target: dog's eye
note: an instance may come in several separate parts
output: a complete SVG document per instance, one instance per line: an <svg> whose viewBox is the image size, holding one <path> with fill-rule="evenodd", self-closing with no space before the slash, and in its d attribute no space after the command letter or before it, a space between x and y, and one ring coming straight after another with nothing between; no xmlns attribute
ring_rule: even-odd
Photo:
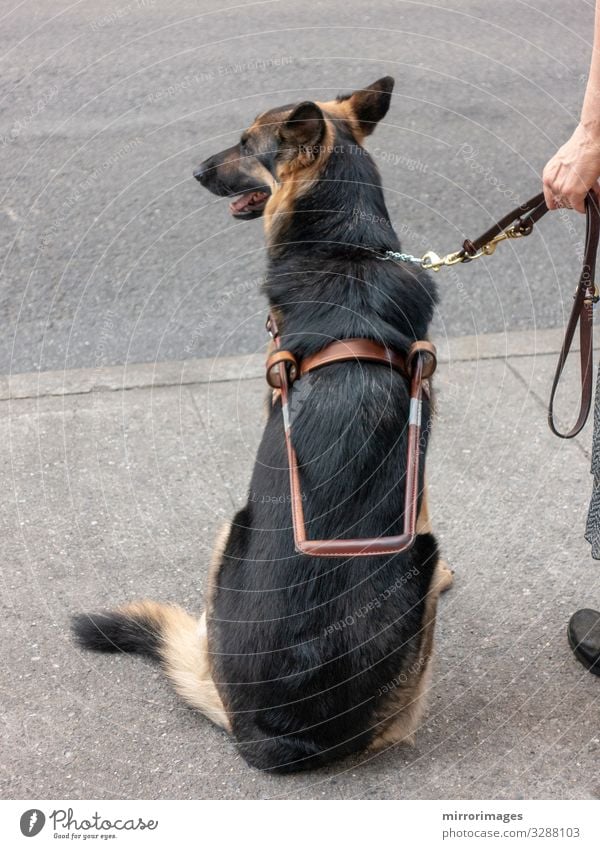
<svg viewBox="0 0 600 849"><path fill-rule="evenodd" d="M242 151L248 151L249 147L249 138L246 134L241 137L240 143L240 147Z"/></svg>

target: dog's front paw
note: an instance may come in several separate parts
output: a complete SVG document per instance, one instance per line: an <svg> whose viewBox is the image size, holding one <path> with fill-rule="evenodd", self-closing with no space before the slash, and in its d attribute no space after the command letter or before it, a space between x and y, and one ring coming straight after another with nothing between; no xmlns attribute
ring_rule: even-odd
<svg viewBox="0 0 600 849"><path fill-rule="evenodd" d="M435 588L439 593L444 592L450 589L454 580L454 572L444 560L440 560L438 563L435 578Z"/></svg>

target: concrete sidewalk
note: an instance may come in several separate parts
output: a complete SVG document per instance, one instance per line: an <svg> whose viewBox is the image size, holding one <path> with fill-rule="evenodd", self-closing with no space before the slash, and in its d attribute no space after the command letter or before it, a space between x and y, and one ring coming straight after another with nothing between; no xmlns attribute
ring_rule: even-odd
<svg viewBox="0 0 600 849"><path fill-rule="evenodd" d="M455 587L441 601L429 714L413 748L398 747L374 758L349 760L330 769L296 777L270 777L247 768L225 735L180 703L156 667L140 659L82 654L72 644L68 629L70 615L142 596L177 602L193 611L201 611L207 563L215 530L243 502L263 419L264 387L261 356L14 376L0 380L2 560L2 798L591 798L600 796L600 680L585 672L568 650L564 628L576 607L600 605L600 570L582 536L591 483L589 468L590 424L579 438L567 443L550 435L544 408L561 335L555 330L457 339L440 346L444 361L436 378L438 416L428 459L434 523L446 556L456 571ZM565 410L576 402L576 384L572 381L562 398Z"/></svg>

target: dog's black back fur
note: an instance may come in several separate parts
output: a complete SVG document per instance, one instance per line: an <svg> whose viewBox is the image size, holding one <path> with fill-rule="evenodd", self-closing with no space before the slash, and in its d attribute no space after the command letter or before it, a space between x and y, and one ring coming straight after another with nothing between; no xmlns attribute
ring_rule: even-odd
<svg viewBox="0 0 600 849"><path fill-rule="evenodd" d="M287 771L312 768L347 753L363 749L377 732L382 693L418 656L425 598L437 560L436 540L429 534L420 535L411 551L397 556L348 559L310 558L294 553L288 475L280 402L273 406L259 450L247 506L237 514L218 576L209 628L214 675L233 723L233 729L245 759L260 768ZM272 246L265 291L282 327L282 346L302 357L335 339L367 337L405 352L412 341L426 337L437 296L431 278L406 266L380 260L370 249L401 249L389 221L377 170L372 160L341 124L320 180L299 199L279 241ZM387 368L362 362L329 366L297 382L291 392L293 439L299 460L309 538L360 537L402 533L409 397L406 379ZM425 399L423 411L423 456L431 413Z"/></svg>

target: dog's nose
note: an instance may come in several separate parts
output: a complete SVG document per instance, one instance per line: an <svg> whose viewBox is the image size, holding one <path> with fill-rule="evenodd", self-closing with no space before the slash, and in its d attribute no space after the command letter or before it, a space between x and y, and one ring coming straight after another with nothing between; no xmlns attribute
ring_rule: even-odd
<svg viewBox="0 0 600 849"><path fill-rule="evenodd" d="M211 169L210 162L211 161L207 160L194 170L193 174L194 178L200 182L201 184L205 185L208 175L208 174Z"/></svg>

